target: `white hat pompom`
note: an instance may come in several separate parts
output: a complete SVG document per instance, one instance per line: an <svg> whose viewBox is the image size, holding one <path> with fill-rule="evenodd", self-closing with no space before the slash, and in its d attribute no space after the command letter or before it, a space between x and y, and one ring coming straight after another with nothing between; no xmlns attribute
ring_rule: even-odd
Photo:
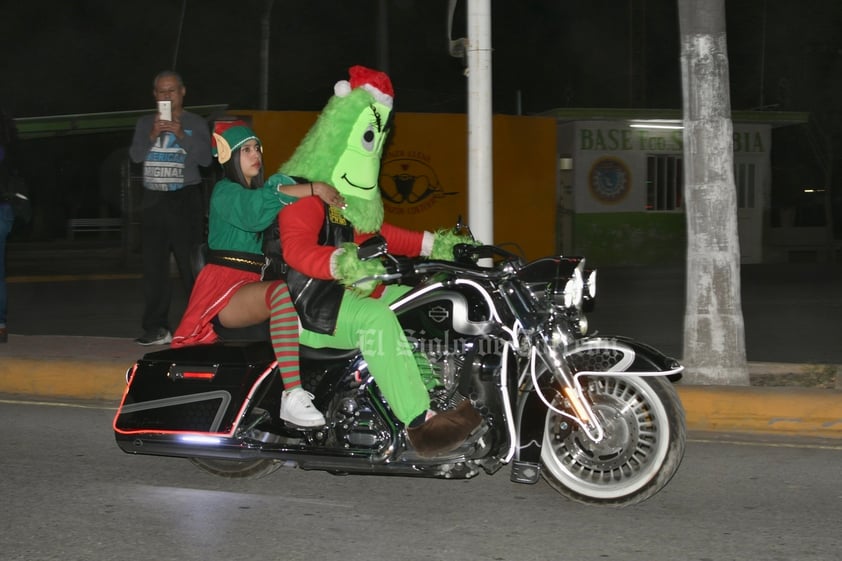
<svg viewBox="0 0 842 561"><path fill-rule="evenodd" d="M341 80L335 83L334 89L335 95L339 97L344 97L348 95L351 91L351 86L349 80Z"/></svg>

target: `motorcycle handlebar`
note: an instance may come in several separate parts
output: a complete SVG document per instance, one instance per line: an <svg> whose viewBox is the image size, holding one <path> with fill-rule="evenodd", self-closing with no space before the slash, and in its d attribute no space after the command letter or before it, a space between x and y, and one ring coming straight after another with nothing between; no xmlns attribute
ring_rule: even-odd
<svg viewBox="0 0 842 561"><path fill-rule="evenodd" d="M367 276L359 279L351 285L355 286L374 281L386 283L398 281L407 277L426 275L439 272L457 274L463 277L481 280L489 280L500 279L510 274L498 265L491 267L484 267L476 264L474 259L497 256L511 257L514 255L495 246L476 246L468 244L460 244L455 247L464 246L469 249L458 250L454 249L458 261L434 260L420 257L416 258L401 257L390 254L384 255L384 263L386 267L386 273Z"/></svg>

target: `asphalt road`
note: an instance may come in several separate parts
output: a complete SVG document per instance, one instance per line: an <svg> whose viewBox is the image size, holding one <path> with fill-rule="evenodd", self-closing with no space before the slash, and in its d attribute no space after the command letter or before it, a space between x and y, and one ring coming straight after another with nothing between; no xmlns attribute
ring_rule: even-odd
<svg viewBox="0 0 842 561"><path fill-rule="evenodd" d="M837 517L842 503L839 478L842 449L838 442L733 440L725 436L691 435L683 463L674 479L660 494L640 505L620 510L580 505L564 500L542 481L530 487L509 482L509 469L463 481L371 476L341 476L284 468L261 480L225 480L197 470L186 460L125 454L117 448L110 428L114 410L102 405L44 404L0 401L0 419L5 435L0 441L0 528L0 556L4 561L85 560L276 560L369 561L373 559L486 561L611 560L836 561L842 544Z"/></svg>

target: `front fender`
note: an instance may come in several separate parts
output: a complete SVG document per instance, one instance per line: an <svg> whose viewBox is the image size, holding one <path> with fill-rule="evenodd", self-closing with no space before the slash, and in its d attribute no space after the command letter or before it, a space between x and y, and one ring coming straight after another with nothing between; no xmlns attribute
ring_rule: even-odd
<svg viewBox="0 0 842 561"><path fill-rule="evenodd" d="M575 343L565 350L564 355L576 371L588 370L599 371L626 372L646 372L654 374L658 372L672 372L666 377L672 382L676 382L681 379L683 368L677 359L668 356L652 346L625 336L600 336L585 338Z"/></svg>

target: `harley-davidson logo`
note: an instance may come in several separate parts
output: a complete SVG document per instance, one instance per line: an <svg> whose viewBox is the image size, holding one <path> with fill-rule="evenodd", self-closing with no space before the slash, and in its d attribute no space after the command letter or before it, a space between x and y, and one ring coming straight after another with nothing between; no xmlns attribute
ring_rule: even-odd
<svg viewBox="0 0 842 561"><path fill-rule="evenodd" d="M441 323L445 321L449 318L449 311L445 307L441 306L436 306L431 308L428 312L428 317L432 320L437 323Z"/></svg>

